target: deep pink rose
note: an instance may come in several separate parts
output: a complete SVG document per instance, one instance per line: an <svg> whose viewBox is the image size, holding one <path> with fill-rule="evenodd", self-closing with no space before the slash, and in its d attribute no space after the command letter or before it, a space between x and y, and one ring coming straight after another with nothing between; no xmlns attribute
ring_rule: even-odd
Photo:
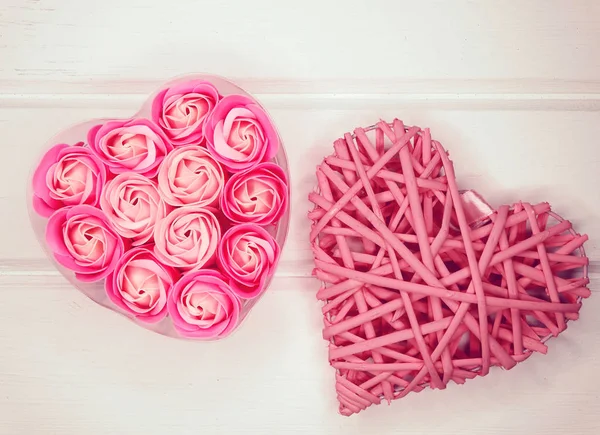
<svg viewBox="0 0 600 435"><path fill-rule="evenodd" d="M63 207L84 204L97 205L106 177L106 169L102 162L92 153L90 149L82 146L70 146L66 144L57 144L47 151L35 171L33 177L33 206L35 211L42 216L48 217L56 210Z"/></svg>
<svg viewBox="0 0 600 435"><path fill-rule="evenodd" d="M176 146L192 144L200 144L204 138L203 128L206 119L221 97L216 88L208 82L201 80L193 80L188 82L177 84L158 93L152 103L152 119L164 132L172 143Z"/></svg>
<svg viewBox="0 0 600 435"><path fill-rule="evenodd" d="M238 325L241 307L241 302L232 291L228 283L228 279L218 272L213 270L204 269L184 275L175 285L168 300L168 310L175 328L181 336L196 338L214 338L227 336Z"/></svg>
<svg viewBox="0 0 600 435"><path fill-rule="evenodd" d="M192 145L177 148L168 155L159 169L158 178L158 185L165 201L174 206L190 205L211 206L218 202L225 180L225 176L221 166L205 149Z"/></svg>
<svg viewBox="0 0 600 435"><path fill-rule="evenodd" d="M178 275L174 269L161 263L152 252L144 248L134 248L127 252L119 261L113 273L106 279L105 286L109 299L125 312L134 316L139 320L150 323L157 322L167 315L167 299L175 282L177 281Z"/></svg>
<svg viewBox="0 0 600 435"><path fill-rule="evenodd" d="M168 152L172 150L172 146L160 128L148 119L138 118L140 119L120 120L110 121L92 128L88 134L88 141L91 148L94 152L108 167L111 172L117 174L131 171L153 177L156 173L160 164Z"/></svg>
<svg viewBox="0 0 600 435"><path fill-rule="evenodd" d="M77 279L84 282L98 281L105 277L112 272L124 251L124 242L112 227L104 213L99 209L86 205L79 205L71 207L60 209L51 216L46 226L46 238L47 244L57 262L68 269L74 271Z"/></svg>
<svg viewBox="0 0 600 435"><path fill-rule="evenodd" d="M226 184L221 201L222 212L231 220L238 223L254 223L260 225L267 225L277 222L287 209L288 195L287 178L281 167L272 163L263 163L247 171L235 174Z"/></svg>
<svg viewBox="0 0 600 435"><path fill-rule="evenodd" d="M221 235L221 229L218 221L211 209L194 206L186 206L180 208L176 208L163 219L156 224L154 233L155 249L156 255L163 263L189 271L197 269L210 264L214 260Z"/></svg>
<svg viewBox="0 0 600 435"><path fill-rule="evenodd" d="M247 97L239 95L231 95L225 97L218 103L206 122L204 130L208 148L217 159L232 171L236 172L250 168L261 162L269 160L275 156L279 147L279 138L267 114L255 101Z"/></svg>
<svg viewBox="0 0 600 435"><path fill-rule="evenodd" d="M167 215L169 209L159 192L155 182L140 174L129 172L117 176L106 185L100 201L101 207L116 230L122 236L132 240L132 246L142 245L152 238L155 224Z"/></svg>
<svg viewBox="0 0 600 435"><path fill-rule="evenodd" d="M239 296L246 299L256 297L265 290L265 282L274 272L279 256L280 249L277 243L267 231L255 224L241 224L230 228L222 237L218 252L218 261L224 273L234 280L232 287L233 291Z"/></svg>

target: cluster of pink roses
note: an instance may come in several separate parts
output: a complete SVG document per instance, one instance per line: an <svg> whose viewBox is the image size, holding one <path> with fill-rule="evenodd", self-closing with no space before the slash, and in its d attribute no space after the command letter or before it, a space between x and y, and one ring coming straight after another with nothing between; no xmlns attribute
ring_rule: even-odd
<svg viewBox="0 0 600 435"><path fill-rule="evenodd" d="M47 245L60 265L74 272L77 279L84 282L104 280L106 292L111 301L127 314L145 322L156 322L168 315L179 334L188 337L208 338L225 336L238 325L244 300L253 298L264 292L266 279L273 274L281 250L267 229L278 222L287 209L288 191L286 175L281 167L271 161L279 149L279 138L267 115L253 99L239 95L222 96L211 83L200 79L171 86L159 92L153 100L151 119L111 120L89 130L86 143L54 145L43 157L33 176L33 207L38 214L49 218L46 228Z"/></svg>

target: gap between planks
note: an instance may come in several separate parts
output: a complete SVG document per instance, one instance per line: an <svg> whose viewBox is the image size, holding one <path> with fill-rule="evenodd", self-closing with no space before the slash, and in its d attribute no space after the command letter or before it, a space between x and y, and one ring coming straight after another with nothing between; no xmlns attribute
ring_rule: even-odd
<svg viewBox="0 0 600 435"><path fill-rule="evenodd" d="M268 109L316 109L349 110L373 108L380 109L409 106L414 109L461 110L509 110L574 111L600 111L600 93L577 94L573 93L544 94L524 93L389 93L258 93L254 94ZM20 109L35 108L93 108L136 109L144 102L149 94L122 94L118 93L92 94L88 93L76 94L16 94L0 93L0 107Z"/></svg>
<svg viewBox="0 0 600 435"><path fill-rule="evenodd" d="M6 260L0 261L0 288L14 285L22 287L44 284L56 286L61 286L66 288L71 286L54 267L48 260L42 259L29 259L25 260ZM317 280L311 274L313 266L312 262L303 261L301 265L296 262L284 261L280 266L274 277L273 287L277 287L278 281L283 280L293 279L310 280L314 285L307 284L306 289L315 288ZM594 293L600 292L600 261L591 261L589 267L589 275L591 282L589 286L590 290Z"/></svg>

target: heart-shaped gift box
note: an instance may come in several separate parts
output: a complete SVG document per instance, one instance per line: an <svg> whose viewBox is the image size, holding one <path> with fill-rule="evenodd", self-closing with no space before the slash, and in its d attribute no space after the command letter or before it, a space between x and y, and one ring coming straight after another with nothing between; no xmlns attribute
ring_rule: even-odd
<svg viewBox="0 0 600 435"><path fill-rule="evenodd" d="M289 203L288 164L283 144L271 119L264 108L250 95L232 82L218 76L194 74L176 78L164 84L148 98L137 113L128 119L94 119L67 128L49 140L42 156L32 172L28 194L31 222L37 238L56 267L73 285L98 304L122 314L141 326L167 336L200 339L224 338L236 329L270 284L286 237L289 223Z"/></svg>
<svg viewBox="0 0 600 435"><path fill-rule="evenodd" d="M313 222L311 237L316 267L313 273L324 283L316 296L323 302L324 338L329 341L329 361L336 371L336 390L342 415L351 415L383 400L391 401L427 387L442 389L451 381L462 384L468 379L487 375L492 365L510 369L536 352L546 353L546 340L565 331L568 321L577 319L582 299L589 296L587 269L589 263L582 245L588 238L574 231L570 223L552 212L548 203L533 205L520 202L494 210L474 190L459 191L453 165L441 144L431 138L429 130L406 126L397 119L391 124L381 122L367 129L359 128L333 143L335 152L317 167L317 190L308 196L316 208L308 214Z"/></svg>

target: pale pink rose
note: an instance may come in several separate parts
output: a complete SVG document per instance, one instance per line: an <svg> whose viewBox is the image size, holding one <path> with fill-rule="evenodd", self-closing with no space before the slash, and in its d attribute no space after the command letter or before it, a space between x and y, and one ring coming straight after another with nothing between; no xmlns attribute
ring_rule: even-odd
<svg viewBox="0 0 600 435"><path fill-rule="evenodd" d="M48 150L35 170L32 182L33 186L33 206L35 211L42 216L48 217L56 210L68 206L84 204L97 205L106 177L106 170L104 164L92 153L90 149L79 145L71 146L64 144L57 144Z"/></svg>
<svg viewBox="0 0 600 435"><path fill-rule="evenodd" d="M175 209L164 218L156 224L154 233L155 251L158 258L165 264L188 271L197 269L211 264L214 259L221 235L220 225L212 209L195 206L186 206Z"/></svg>
<svg viewBox="0 0 600 435"><path fill-rule="evenodd" d="M170 208L164 201L158 190L156 183L142 175L130 172L118 175L106 185L100 200L100 206L118 233L122 236L131 240L133 246L142 245L152 238L155 224L166 216Z"/></svg>
<svg viewBox="0 0 600 435"><path fill-rule="evenodd" d="M165 201L174 206L191 205L210 206L218 202L224 184L225 176L221 166L206 150L197 146L192 145L177 148L168 155L159 169L158 178L158 185Z"/></svg>
<svg viewBox="0 0 600 435"><path fill-rule="evenodd" d="M168 311L174 326L180 335L193 338L211 338L224 337L230 334L239 322L241 306L241 302L232 291L227 278L217 271L205 269L184 275L175 285L168 300Z"/></svg>
<svg viewBox="0 0 600 435"><path fill-rule="evenodd" d="M94 152L107 166L112 173L134 172L153 177L156 173L160 164L168 152L172 150L172 146L160 128L148 119L137 119L109 121L94 127L88 132L88 141L91 148Z"/></svg>
<svg viewBox="0 0 600 435"><path fill-rule="evenodd" d="M256 297L265 290L265 283L268 278L273 275L279 256L280 250L278 244L267 231L255 224L241 224L230 228L222 237L218 252L218 261L222 271L234 280L232 287L233 291L240 297L246 299Z"/></svg>
<svg viewBox="0 0 600 435"><path fill-rule="evenodd" d="M231 95L225 97L218 103L206 122L204 130L208 148L216 158L226 167L235 172L247 169L261 162L269 160L275 156L279 148L279 137L267 114L255 101L248 97L239 95Z"/></svg>
<svg viewBox="0 0 600 435"><path fill-rule="evenodd" d="M211 83L201 80L193 80L185 83L176 84L159 92L152 102L152 119L164 132L172 143L176 146L192 144L200 144L204 138L203 128L206 119L221 97L217 90Z"/></svg>
<svg viewBox="0 0 600 435"><path fill-rule="evenodd" d="M106 279L105 288L108 296L111 301L125 312L132 315L140 321L151 323L158 322L167 315L167 299L175 282L178 278L178 274L173 268L163 265L152 252L144 248L135 248L128 251L119 261L113 273Z"/></svg>
<svg viewBox="0 0 600 435"><path fill-rule="evenodd" d="M88 282L97 281L102 279L112 272L124 251L124 242L112 227L104 213L100 210L88 205L79 205L60 209L53 214L48 221L46 229L46 237L47 245L57 262L64 267L75 272L75 276L79 281Z"/></svg>
<svg viewBox="0 0 600 435"><path fill-rule="evenodd" d="M267 225L277 222L286 211L288 200L288 191L286 175L280 166L272 163L263 163L247 171L235 174L227 181L221 200L221 205L224 215L234 222L241 223L254 223L260 225Z"/></svg>

